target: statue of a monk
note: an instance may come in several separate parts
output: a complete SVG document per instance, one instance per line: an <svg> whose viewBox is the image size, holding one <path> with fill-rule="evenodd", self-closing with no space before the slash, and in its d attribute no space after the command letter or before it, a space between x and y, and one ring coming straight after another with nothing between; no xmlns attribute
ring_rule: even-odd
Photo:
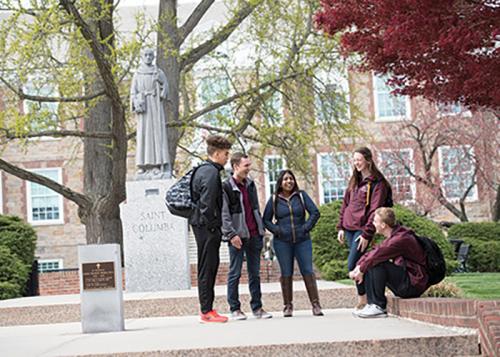
<svg viewBox="0 0 500 357"><path fill-rule="evenodd" d="M167 79L163 71L154 64L155 55L152 49L146 48L141 54L141 63L133 77L130 96L131 98L131 111L136 114L137 118L136 157L137 175L137 180L150 179L171 178L171 172L170 159L168 149L168 143L165 113L163 107L163 101L167 99L169 89Z"/></svg>

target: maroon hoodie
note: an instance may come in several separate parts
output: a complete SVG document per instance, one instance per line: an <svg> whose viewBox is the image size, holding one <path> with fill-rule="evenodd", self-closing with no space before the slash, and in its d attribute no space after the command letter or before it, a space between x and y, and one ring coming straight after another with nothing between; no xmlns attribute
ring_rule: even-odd
<svg viewBox="0 0 500 357"><path fill-rule="evenodd" d="M370 268L388 260L393 259L394 264L400 266L406 266L406 270L409 276L412 287L413 286L422 292L428 287L428 275L425 270L426 264L426 258L424 250L416 240L414 232L407 228L397 225L392 229L391 236L380 243L374 249L362 256L358 262L361 272L366 273Z"/></svg>
<svg viewBox="0 0 500 357"><path fill-rule="evenodd" d="M375 233L375 228L373 224L374 213L377 208L383 207L386 201L389 189L384 181L371 177L367 177L360 182L358 186L353 189L346 192L340 212L339 222L337 229L344 229L352 231L356 231L361 230L364 238L371 240ZM372 184L370 196L372 197L368 197L368 183Z"/></svg>

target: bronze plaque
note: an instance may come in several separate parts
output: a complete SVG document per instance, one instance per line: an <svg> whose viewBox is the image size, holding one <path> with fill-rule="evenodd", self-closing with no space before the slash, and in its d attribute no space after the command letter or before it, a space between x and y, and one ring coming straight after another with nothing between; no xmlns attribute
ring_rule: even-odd
<svg viewBox="0 0 500 357"><path fill-rule="evenodd" d="M115 282L115 275L114 262L99 262L95 263L82 263L83 290L93 290L110 289L114 289L116 285Z"/></svg>

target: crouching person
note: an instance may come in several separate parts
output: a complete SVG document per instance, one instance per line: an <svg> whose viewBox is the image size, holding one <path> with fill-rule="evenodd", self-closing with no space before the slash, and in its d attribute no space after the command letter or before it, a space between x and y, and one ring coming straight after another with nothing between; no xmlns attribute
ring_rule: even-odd
<svg viewBox="0 0 500 357"><path fill-rule="evenodd" d="M396 224L395 213L391 208L382 207L376 210L373 222L377 233L381 234L386 238L371 251L360 258L354 270L349 273L350 278L358 283L363 283L366 290L368 303L362 310L353 312L356 316L364 318L387 317L386 307L387 303L385 292L386 285L396 296L403 298L412 298L419 297L428 287L428 275L426 271L426 257L423 249L416 239L414 232L407 228Z"/></svg>

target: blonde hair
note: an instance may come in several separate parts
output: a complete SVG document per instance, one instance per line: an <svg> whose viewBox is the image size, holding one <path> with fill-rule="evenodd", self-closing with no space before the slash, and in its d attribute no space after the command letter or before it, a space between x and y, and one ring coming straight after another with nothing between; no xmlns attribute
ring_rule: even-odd
<svg viewBox="0 0 500 357"><path fill-rule="evenodd" d="M375 214L377 215L381 218L382 222L388 225L389 227L393 228L396 224L396 220L395 213L393 209L388 207L381 207L377 209L376 208Z"/></svg>

